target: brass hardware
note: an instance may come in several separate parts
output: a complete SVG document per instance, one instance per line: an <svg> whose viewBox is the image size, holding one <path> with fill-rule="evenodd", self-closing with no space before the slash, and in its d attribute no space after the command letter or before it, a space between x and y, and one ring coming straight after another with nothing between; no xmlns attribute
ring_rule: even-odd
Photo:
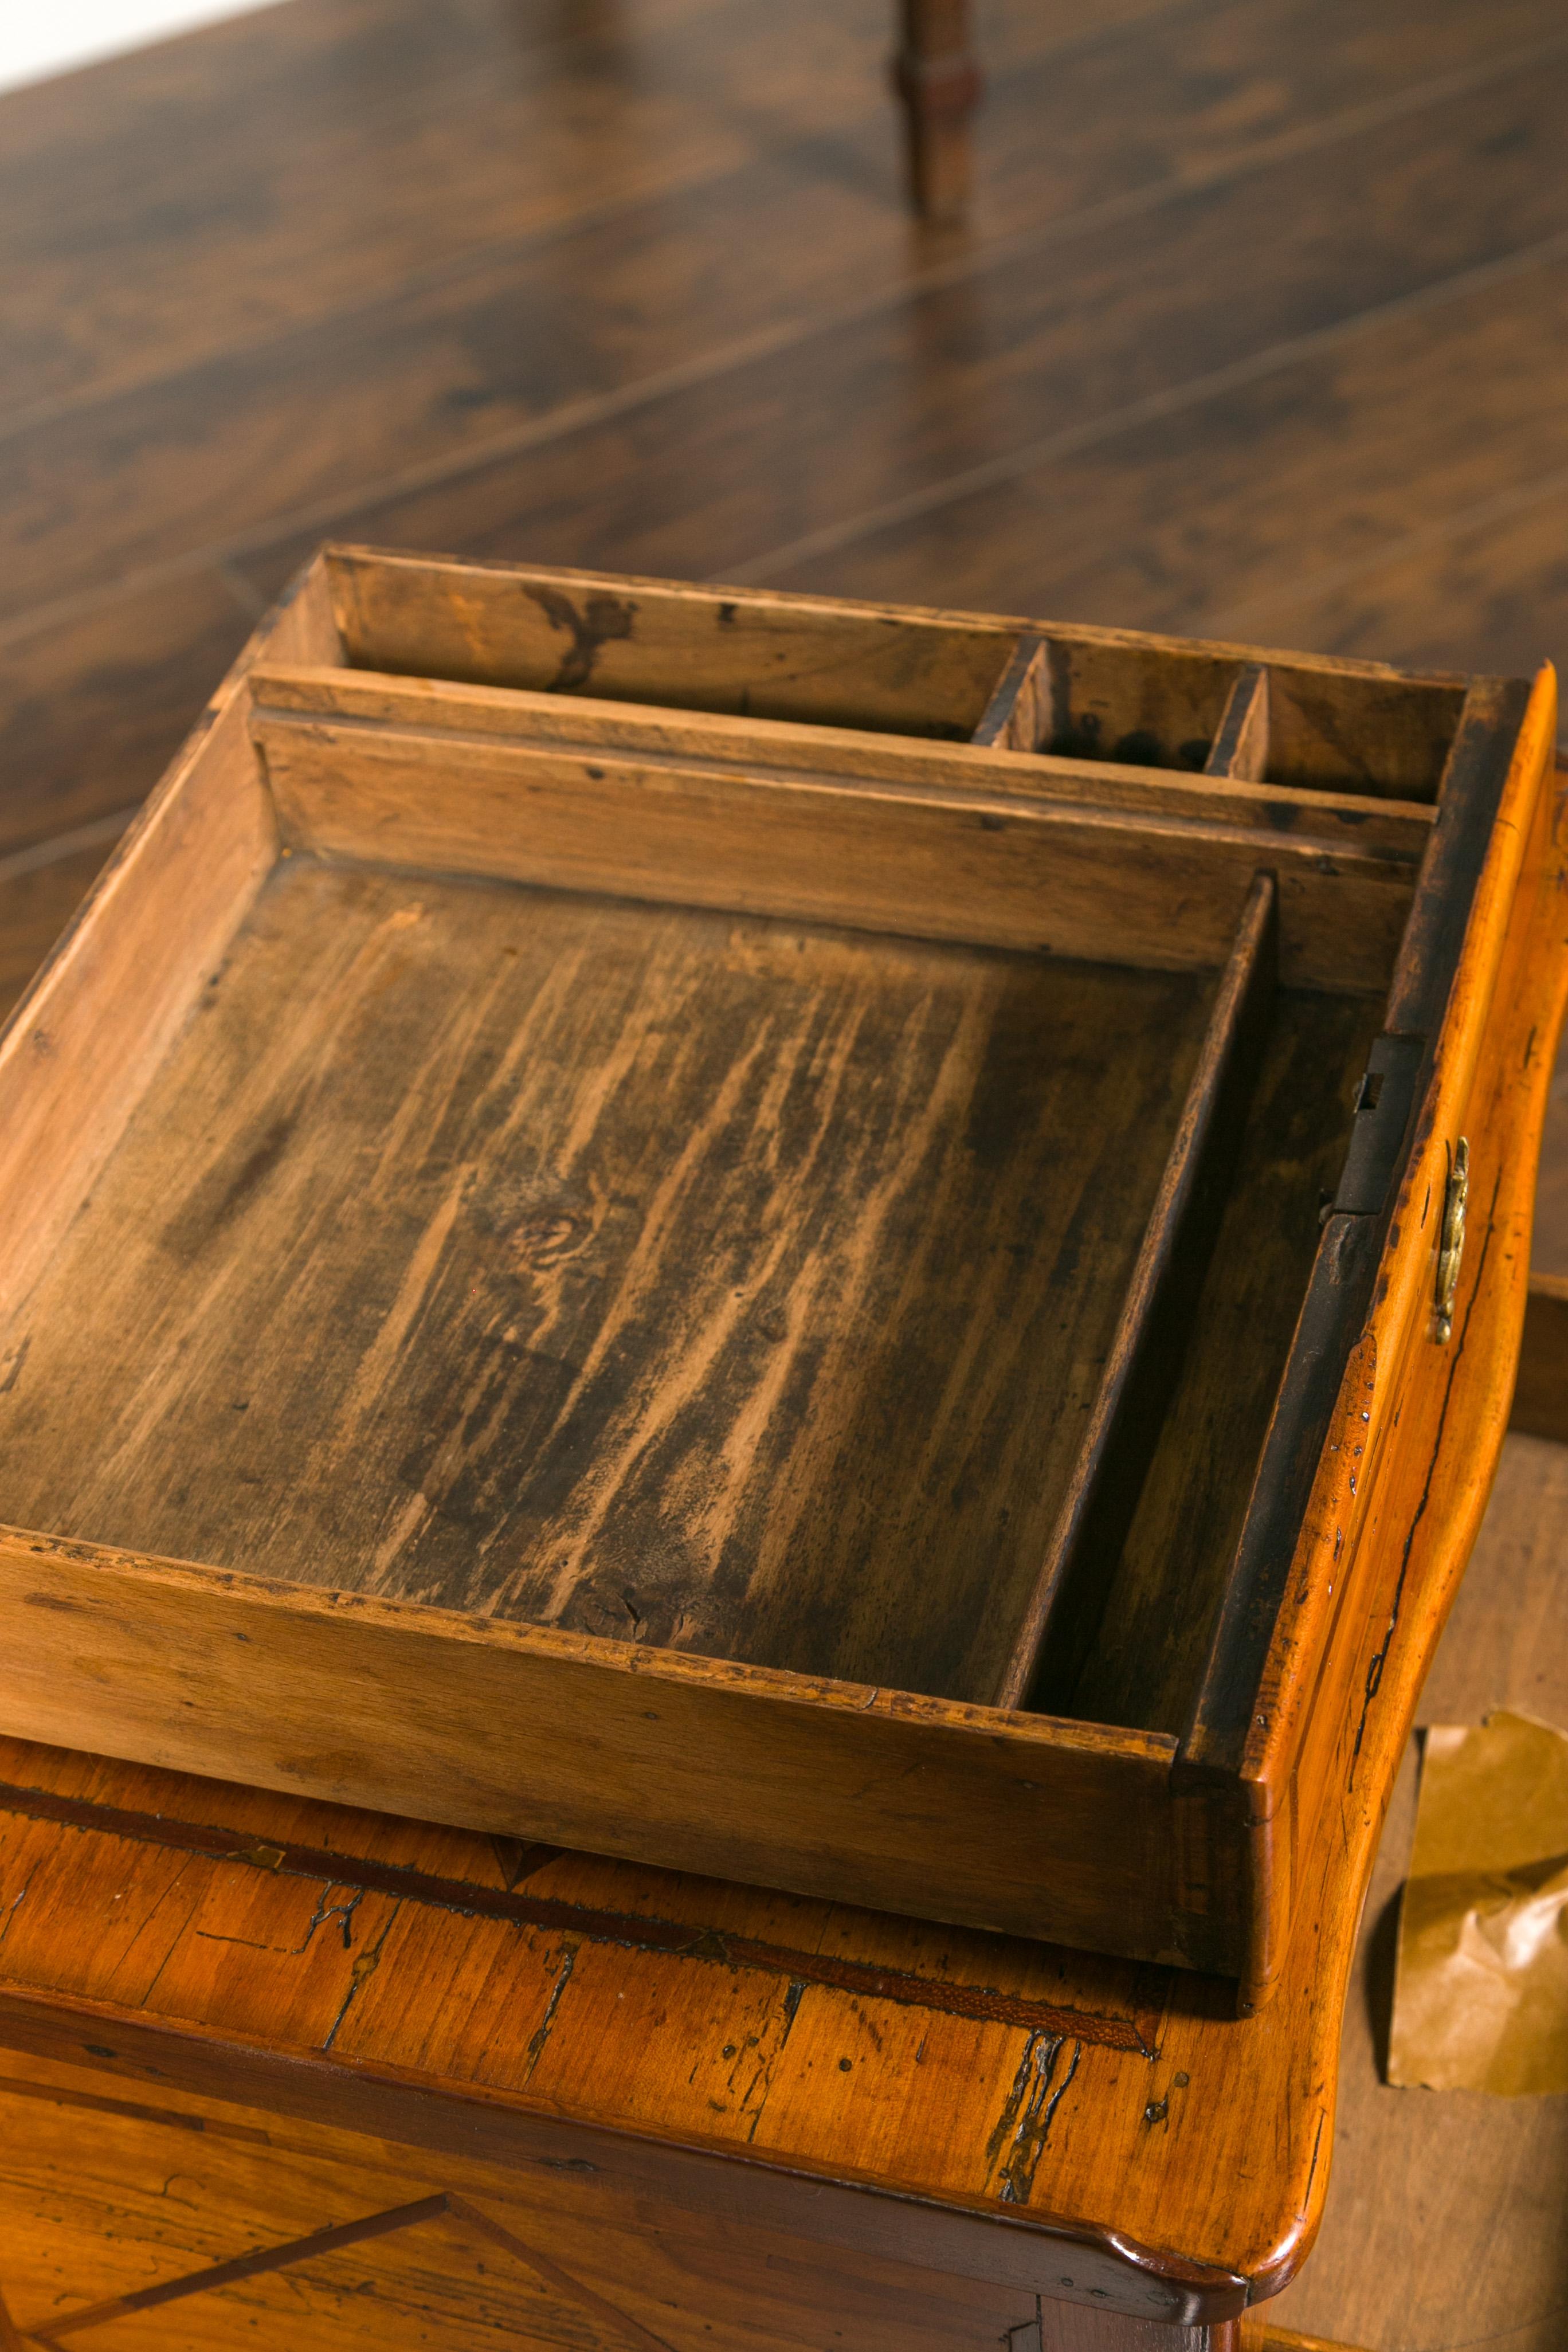
<svg viewBox="0 0 1568 2352"><path fill-rule="evenodd" d="M1458 1139L1446 1192L1437 1271L1436 1338L1441 1344L1451 1339L1454 1310L1465 1238L1468 1181L1468 1149L1467 1138Z"/></svg>

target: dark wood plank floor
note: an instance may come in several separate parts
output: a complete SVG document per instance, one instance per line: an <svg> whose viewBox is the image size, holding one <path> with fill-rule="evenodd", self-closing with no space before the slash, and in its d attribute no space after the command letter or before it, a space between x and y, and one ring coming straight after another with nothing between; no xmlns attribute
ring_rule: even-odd
<svg viewBox="0 0 1568 2352"><path fill-rule="evenodd" d="M0 996L18 990L262 605L324 532L419 547L971 604L1433 663L1523 669L1568 649L1568 22L1549 0L986 0L980 12L992 81L971 227L936 235L906 220L884 75L885 0L287 0L255 16L0 100ZM1294 2324L1406 2352L1473 2342L1531 2352L1563 2343L1565 2102L1512 2102L1505 2116L1377 2087L1369 2038L1352 2033L1336 2182L1322 2244L1287 2305ZM1399 2207L1376 2229L1364 2219L1395 2174ZM1503 2273L1503 2304L1483 2306L1477 2282Z"/></svg>

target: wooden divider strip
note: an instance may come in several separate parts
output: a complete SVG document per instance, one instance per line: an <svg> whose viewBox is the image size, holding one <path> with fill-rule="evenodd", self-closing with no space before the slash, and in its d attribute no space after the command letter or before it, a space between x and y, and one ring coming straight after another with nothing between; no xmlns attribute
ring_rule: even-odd
<svg viewBox="0 0 1568 2352"><path fill-rule="evenodd" d="M1103 1378L1051 1540L997 1694L996 1705L1023 1706L1045 1664L1047 1642L1052 1688L1069 1689L1092 1635L1110 1570L1126 1538L1152 1454L1152 1433L1160 1426L1179 1371L1194 1307L1209 1263L1268 1028L1278 974L1277 890L1272 876L1259 874L1255 879L1210 1015L1208 1027L1127 1294Z"/></svg>
<svg viewBox="0 0 1568 2352"><path fill-rule="evenodd" d="M1036 753L1050 734L1051 687L1046 638L1037 633L1021 633L991 699L971 739L974 745Z"/></svg>
<svg viewBox="0 0 1568 2352"><path fill-rule="evenodd" d="M1205 774L1255 783L1263 781L1269 756L1270 691L1268 671L1261 664L1244 665L1232 688L1205 768Z"/></svg>

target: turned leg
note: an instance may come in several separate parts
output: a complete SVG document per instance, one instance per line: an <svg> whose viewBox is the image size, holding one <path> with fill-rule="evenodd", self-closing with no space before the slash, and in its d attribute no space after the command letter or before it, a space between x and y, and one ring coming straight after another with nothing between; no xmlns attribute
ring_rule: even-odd
<svg viewBox="0 0 1568 2352"><path fill-rule="evenodd" d="M900 0L901 44L894 60L894 79L905 110L910 185L913 205L923 217L938 224L957 221L966 210L971 186L972 149L969 124L982 91L982 79L972 40L972 0Z"/></svg>

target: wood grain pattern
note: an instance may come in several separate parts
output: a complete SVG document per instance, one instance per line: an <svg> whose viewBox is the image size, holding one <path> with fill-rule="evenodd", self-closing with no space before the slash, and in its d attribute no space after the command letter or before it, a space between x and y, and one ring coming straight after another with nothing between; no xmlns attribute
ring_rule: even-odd
<svg viewBox="0 0 1568 2352"><path fill-rule="evenodd" d="M15 2126L0 2218L0 2256L29 2317L115 2285L168 2277L248 2240L270 2251L327 2215L367 2218L388 2201L444 2203L446 2214L311 2262L163 2307L159 2347L214 2352L288 2320L290 2341L317 2345L483 2344L497 2334L590 2352L630 2352L651 2334L675 2352L707 2342L764 2352L819 2345L845 2330L881 2352L912 2342L925 2352L977 2351L1013 2327L1036 2333L1034 2294L807 2242L784 2231L685 2213L654 2188L625 2209L584 2166L508 2168L466 2157L441 2160L337 2128L286 2123L276 2115L163 2092L153 2101L126 2096L130 2085L82 2069L10 2058L0 2084L0 2110ZM89 2163L82 2165L83 2126L97 2134ZM146 2342L143 2331L116 2324L121 2341Z"/></svg>
<svg viewBox="0 0 1568 2352"><path fill-rule="evenodd" d="M167 1556L911 1690L989 1697L1061 1492L1201 1035L1208 989L1200 980L901 945L676 909L348 872L292 859L269 886L47 1278L5 1336L7 1502L16 1522Z"/></svg>
<svg viewBox="0 0 1568 2352"><path fill-rule="evenodd" d="M994 1697L1005 1707L1026 1703L1067 1713L1034 1687L1044 1671L1054 1692L1071 1691L1100 1620L1110 1570L1126 1537L1175 1386L1193 1316L1234 1174L1248 1104L1274 1014L1278 964L1277 892L1270 876L1257 879L1212 1003L1203 1042L1134 1264L1121 1286L1121 1309L1100 1381L1048 1534L1045 1555L1013 1635Z"/></svg>
<svg viewBox="0 0 1568 2352"><path fill-rule="evenodd" d="M1328 1020L1322 1000L1285 997L1267 1045L1239 1153L1237 1168L1194 1310L1180 1375L1123 1547L1111 1570L1094 1646L1076 1680L1057 1694L1068 1712L1092 1720L1125 1721L1182 1733L1229 1580L1258 1462L1321 1236L1321 1209L1341 1171L1355 1093L1379 1013L1373 999L1342 999ZM1231 1375L1243 1353L1257 1366L1257 1376L1238 1385Z"/></svg>
<svg viewBox="0 0 1568 2352"><path fill-rule="evenodd" d="M820 1984L790 2001L785 1973L765 2014L790 2026L756 2101L726 2087L741 2001L754 2019L762 1988L713 1958L702 1927L779 1933L788 1899L694 1885L562 1856L541 1888L598 1902L617 1884L623 1903L693 1923L691 1950L580 1949L567 1976L548 1963L523 2003L514 1928L409 1895L390 1919L382 1879L355 1905L346 1937L304 1932L324 1905L320 1884L179 1846L182 1819L227 1825L235 1854L296 1837L351 1858L357 1851L504 1885L502 1860L479 1842L13 1744L6 1753L11 1781L79 1792L79 1827L9 1813L0 1859L9 1926L0 1959L4 2036L79 2069L85 2053L136 2101L232 2098L241 2084L302 2132L354 2123L473 2164L482 2147L554 2196L615 2199L625 2183L764 2229L788 2217L816 2245L856 2242L861 2276L883 2255L905 2196L924 2260L995 2278L1034 2241L1049 2267L1008 2274L1062 2299L1100 2285L1121 2310L1228 2316L1221 2272L1276 2288L1301 2259L1321 2205L1340 2010L1359 1896L1375 1838L1377 1806L1353 1794L1291 1944L1274 2008L1261 2019L1226 2019L1197 1979L1144 1981L1163 2010L1147 2057L1083 2036L1037 2039L1024 2026L926 2013L914 2027L906 2004ZM1435 1628L1426 1600L1454 1569L1443 1510L1416 1518L1406 1548L1383 1547L1364 1603L1375 1646L1402 1566L1406 1580L1363 1748L1365 1790L1394 1759ZM992 1945L958 1958L952 1933L795 1909L787 1937L994 1984L1047 1963L1040 1948ZM1491 1139L1504 1182L1495 1213L1528 1222L1525 1139L1545 1090L1545 1068L1527 1056L1531 989L1497 992L1507 1029ZM1515 909L1510 954L1538 992L1561 954L1556 893L1538 889ZM1510 1309L1502 1286L1481 1286L1455 1368L1456 1389L1489 1381ZM1086 2013L1104 2000L1104 1963L1052 1955ZM160 1818L139 1833L114 1813L91 1826L93 1794ZM1120 2253L1079 2245L1113 2211ZM707 2171L692 2147L749 2152ZM448 1990L435 2011L410 1993L437 1981ZM863 2188L824 2194L834 2170Z"/></svg>
<svg viewBox="0 0 1568 2352"><path fill-rule="evenodd" d="M897 604L879 605L751 587L740 594L688 583L560 569L413 558L369 547L330 543L322 558L347 659L357 667L484 684L597 694L711 709L969 739L1003 688L1021 633L1047 638L1052 751L1136 764L1201 770L1240 670L1257 665L1256 648ZM1278 675L1270 752L1278 782L1423 801L1434 797L1461 711L1464 684L1451 677L1413 678L1384 664L1281 653L1268 663Z"/></svg>
<svg viewBox="0 0 1568 2352"><path fill-rule="evenodd" d="M968 740L980 721L1012 654L1014 633L1004 621L755 593L734 599L717 590L617 575L425 562L340 547L326 557L328 581L348 660L367 668L571 694L591 688L599 697Z"/></svg>
<svg viewBox="0 0 1568 2352"><path fill-rule="evenodd" d="M35 1618L8 1679L15 1728L66 1735L93 1673L116 1685L92 1719L102 1743L307 1789L366 1794L386 1768L363 1719L331 1772L299 1748L311 1703L289 1663L314 1619L344 1670L433 1675L443 1694L403 1801L474 1826L758 1875L1159 1959L1258 1974L1238 1943L1241 1835L1228 1786L1176 1794L1165 1733L1078 1732L963 1706L1019 1685L1019 1625L1084 1456L1076 1416L1122 1384L1114 1324L1186 1076L1165 1040L1180 1020L1094 985L1064 1019L1064 948L1202 969L1237 890L1279 920L1281 978L1380 983L1405 923L1366 934L1364 892L1404 899L1404 862L1281 840L1264 886L1245 833L1205 823L813 774L689 764L679 748L637 755L269 709L248 712L286 836L276 873L148 1093L133 1139L7 1334L16 1514L44 1530L33 1557L71 1616L86 1593L112 1596L87 1663ZM344 657L538 675L549 700L591 681L679 703L819 696L902 680L927 715L1010 630L987 619L384 558L348 550L311 566L230 677L221 726L245 714L261 651L303 684ZM504 1752L472 1758L480 1670L438 1650L439 1609L457 1629L516 1615L518 1634L487 1657L513 1702L574 1656L615 1718L617 1764L668 1770L659 1821L626 1816L552 1738L539 1708ZM237 1703L174 1731L114 1650L139 1595L193 1623L247 1609L287 1699L266 1721ZM1047 640L1053 713L1117 697L1166 730L1247 666L1230 653L1079 629ZM1445 740L1456 690L1363 664L1282 664L1297 716L1342 701L1375 784ZM813 1711L838 1691L864 1713L879 1790L864 1835L782 1816L777 1790L807 1764ZM939 985L931 951L875 1003L870 949L738 918L734 908L1036 950L968 998ZM1013 1736L1053 1754L1025 1810L1041 1825L1070 1783L1081 1815L1030 1873L976 1827L1017 1801ZM619 1676L644 1644L705 1751L694 1780ZM1092 1584L1110 1590L1152 1444L1138 1410L1112 1477L1118 1520ZM566 898L317 866L298 851L574 887ZM916 1814L893 1794L914 1693L955 1703L923 1719L929 1783ZM1132 1790L1134 1897L1095 1866L1095 1837ZM1051 1702L1070 1705L1094 1615L1074 1582ZM1246 1451L1205 1457L1206 1503L1222 1534L1252 1468ZM1220 999L1263 1050L1258 934ZM1162 1656L1186 1664L1216 1601L1202 1578ZM96 1328L138 1334L174 1378L139 1379L121 1343L80 1347ZM1445 799L1423 866L1448 888L1457 824ZM1228 1055L1214 1038L1199 1105L1229 1097ZM971 1833L955 1874L916 1867L932 1821L944 1855ZM956 1249L984 1201L1005 1246ZM751 1689L780 1702L730 1745ZM1194 1307L1206 1247L1176 1253ZM156 881L133 902L144 925L167 920ZM322 1333L342 1337L322 1417ZM99 1400L83 1449L84 1360ZM1174 1711L1164 1684L1135 1719ZM705 928L691 898L732 910Z"/></svg>
<svg viewBox="0 0 1568 2352"><path fill-rule="evenodd" d="M1050 735L1050 678L1047 643L1037 632L1021 632L1009 659L971 739L973 743L1034 754Z"/></svg>
<svg viewBox="0 0 1568 2352"><path fill-rule="evenodd" d="M814 724L807 737L796 724L606 701L330 667L285 667L264 656L252 669L252 696L259 709L337 721L384 722L416 730L624 751L881 782L947 786L1130 811L1176 814L1258 828L1268 835L1310 835L1329 848L1350 846L1394 852L1418 865L1436 817L1428 803L1142 768L1105 759L1076 760L981 740L989 722L984 719L973 743L963 747ZM1002 703L1010 720L1020 710L1019 690L1033 669L1032 656L1021 677L1005 677L990 709Z"/></svg>
<svg viewBox="0 0 1568 2352"><path fill-rule="evenodd" d="M1373 1716L1385 1705L1386 1660L1401 1617L1417 1522L1440 1513L1452 1551L1422 1619L1427 1647L1433 1646L1484 1508L1506 1428L1524 1310L1533 1184L1500 1160L1512 1096L1538 1130L1568 990L1568 935L1555 904L1563 888L1554 745L1556 682L1548 670L1536 684L1476 894L1475 911L1448 998L1432 1089L1404 1180L1366 1333L1352 1353L1341 1395L1339 1443L1324 1454L1247 1737L1243 1774L1253 1806L1260 1885L1274 1872L1300 1880L1321 1793L1342 1780L1348 1802L1382 1804L1363 1760ZM1448 1452L1441 1444L1461 1382L1465 1339L1452 1354L1432 1336L1437 1220L1456 1137L1468 1133L1476 1165L1475 1228L1461 1275L1466 1324L1481 1326L1474 1371L1480 1407L1468 1445ZM1321 1644L1323 1624L1336 1629L1310 1715L1290 1676L1299 1642ZM1366 1617L1357 1566L1367 1556L1398 1562L1388 1607ZM1376 1475L1394 1425L1401 1433L1400 1476ZM1535 941L1518 915L1503 916L1519 892L1531 911ZM1414 1230L1426 1236L1423 1248L1398 1253L1397 1234ZM1511 1034L1512 1049L1494 1062L1492 1040ZM1188 1731L1185 1754L1202 1757L1202 1735ZM1277 1951L1260 1970L1260 1988L1281 1962ZM1328 1688L1343 1694L1337 1706L1322 1703Z"/></svg>
<svg viewBox="0 0 1568 2352"><path fill-rule="evenodd" d="M906 283L873 74L866 121L742 161L725 178L420 275L451 234L505 226L519 191L516 140L490 142L480 179L472 109L431 69L459 40L458 70L509 73L518 19L480 9L344 9L324 4L245 19L247 39L302 47L291 83L267 64L137 84L138 112L105 76L6 102L6 163L26 172L5 216L32 238L10 273L47 307L47 334L7 339L21 398L79 383L132 390L130 404L42 420L6 509L31 534L9 570L17 599L101 586L104 567L163 560L413 461L434 466L561 407L841 296L884 299ZM894 498L1131 400L1524 248L1562 228L1559 69L1542 61L1444 93L1443 78L1557 26L1550 12L1498 3L1371 12L1188 9L1097 47L1103 20L1021 85L1006 65L987 124L986 229L1045 222L1048 243L901 309L877 376L830 320L802 364L690 391L687 428L622 423L549 466L536 451L468 487L460 470L419 494L415 540L721 573L795 530L854 520L862 484ZM1457 341L1373 329L1361 364L1293 369L1192 434L1176 422L1000 499L976 520L897 547L878 586L905 594L923 562L937 595L1188 625L1246 586L1266 613L1231 630L1447 667L1518 669L1562 635L1561 503L1535 495L1560 461L1552 404L1562 372L1542 279L1523 273L1467 315ZM1373 2136L1363 2165L1354 2106L1337 2161L1363 2215L1353 2269L1376 2306L1301 2306L1325 2336L1423 2349L1508 2327L1529 2352L1556 2345L1559 2147L1514 2115L1505 2141L1473 2109L1450 2131L1426 2101L1424 2118ZM213 575L167 599L142 587L71 624L27 667L8 647L7 822L32 841L54 822L34 787L58 789L69 823L125 805L156 772L230 648L181 653L180 629L244 626ZM1550 1712L1542 1664L1561 1647L1540 1580L1560 1545L1521 1499L1507 1592L1487 1643ZM592 205L595 138L693 152L654 74L621 112L579 114L571 193ZM410 95L457 107L468 149L450 173L416 128L353 129ZM766 55L739 38L709 44L726 91L745 88L753 135L765 110ZM820 125L826 41L881 42L886 7L820 20L805 101ZM1099 228L1072 211L1164 176L1166 199ZM1335 102L1371 109L1363 126L1312 144ZM1482 1677L1442 1702L1465 1713L1512 1694ZM829 2295L801 2338L816 2345L844 2320ZM817 577L836 593L857 584L848 562L830 557ZM161 2170L147 2196L153 2221L180 2210ZM254 323L300 325L298 337L245 348ZM781 2252L768 2273L771 2305L800 2273ZM217 353L206 377L135 379ZM1331 2225L1298 2293L1337 2260ZM416 162L401 181L384 168L388 135ZM1046 6L1027 13L1049 37L1079 30ZM84 133L71 110L90 89L101 111ZM1251 160L1282 130L1280 161L1260 172ZM993 15L998 51L1020 28L1010 12ZM1126 2170L1158 2162L1129 2131ZM322 67L318 31L349 36ZM331 2324L353 2320L348 2282Z"/></svg>
<svg viewBox="0 0 1568 2352"><path fill-rule="evenodd" d="M540 883L1076 957L1187 969L1223 965L1258 866L1258 840L1247 829L1160 816L1056 807L1039 799L883 785L873 788L741 767L712 772L672 760L380 730L271 717L260 710L254 728L282 822L291 843L330 858ZM1288 986L1363 990L1385 988L1410 905L1412 877L1405 859L1342 846L1328 854L1310 836L1281 839L1272 850L1280 891L1281 977Z"/></svg>
<svg viewBox="0 0 1568 2352"><path fill-rule="evenodd" d="M37 1209L24 1227L12 1226L0 1256L8 1296L23 1295L117 1142L142 1087L218 960L276 855L277 835L247 730L243 704L232 692L213 706L186 754L115 855L84 910L23 998L0 1040L0 1183L40 1182ZM100 1016L104 1001L133 992L139 1013L132 1039L111 1032Z"/></svg>
<svg viewBox="0 0 1568 2352"><path fill-rule="evenodd" d="M894 59L894 79L905 109L908 175L911 198L920 215L934 223L950 225L963 218L969 200L973 170L969 121L980 100L983 84L979 62L973 45L972 0L900 0L900 44Z"/></svg>

